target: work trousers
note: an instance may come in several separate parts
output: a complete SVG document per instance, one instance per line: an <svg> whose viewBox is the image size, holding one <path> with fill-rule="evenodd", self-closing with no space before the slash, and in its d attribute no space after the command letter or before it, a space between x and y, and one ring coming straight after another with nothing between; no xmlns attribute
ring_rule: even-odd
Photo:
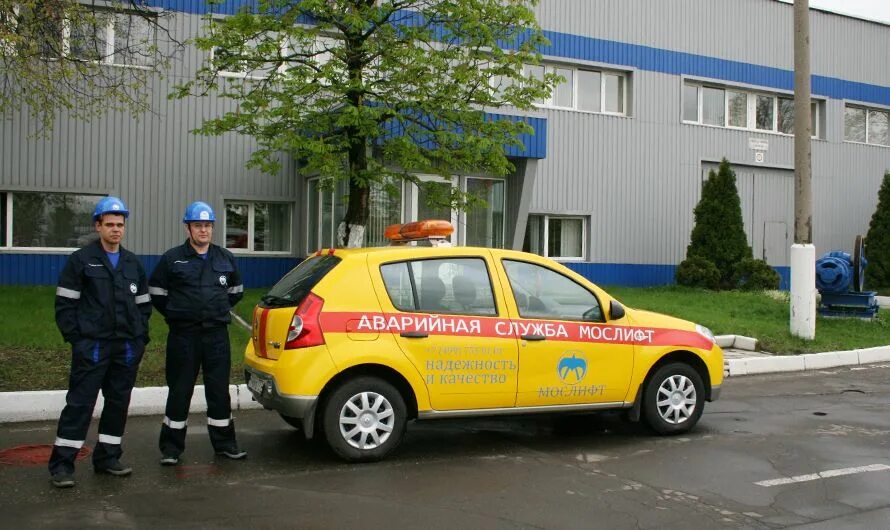
<svg viewBox="0 0 890 530"><path fill-rule="evenodd" d="M126 423L131 394L145 347L141 341L83 339L72 344L72 359L66 403L58 422L57 435L49 462L50 474L73 473L76 455L84 444L92 415L100 389L104 398L104 405L99 424L98 441L93 452L93 465L98 468L104 468L120 458L122 454L121 443Z"/></svg>
<svg viewBox="0 0 890 530"><path fill-rule="evenodd" d="M184 451L189 408L199 370L203 372L207 410L207 426L211 444L217 453L237 448L229 391L229 381L231 365L231 353L227 327L214 327L183 330L171 329L167 338L166 375L169 392L159 440L159 447L163 455L177 457Z"/></svg>

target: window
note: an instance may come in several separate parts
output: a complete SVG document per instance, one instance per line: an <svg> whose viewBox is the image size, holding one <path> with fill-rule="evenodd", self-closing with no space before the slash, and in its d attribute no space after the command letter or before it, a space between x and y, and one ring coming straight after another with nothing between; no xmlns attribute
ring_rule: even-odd
<svg viewBox="0 0 890 530"><path fill-rule="evenodd" d="M890 110L869 108L847 105L845 109L845 141L885 146L890 146Z"/></svg>
<svg viewBox="0 0 890 530"><path fill-rule="evenodd" d="M345 215L349 197L348 184L345 180L337 181L333 190L324 188L318 179L312 179L308 181L307 208L307 226L308 232L306 253L310 253L320 248L331 248L336 246L338 227ZM382 246L390 243L384 237L385 228L390 225L400 223L402 218L402 187L400 182L389 181L385 184L373 183L370 190L369 205L371 211L365 234L365 246Z"/></svg>
<svg viewBox="0 0 890 530"><path fill-rule="evenodd" d="M575 260L584 259L586 252L586 236L585 231L586 219L581 217L560 217L545 215L529 215L523 249L525 251L556 259Z"/></svg>
<svg viewBox="0 0 890 530"><path fill-rule="evenodd" d="M565 80L555 87L549 99L539 102L542 106L621 115L626 115L626 73L595 70L581 67L575 68L565 66L543 65L524 65L525 76L542 80L546 72L561 76Z"/></svg>
<svg viewBox="0 0 890 530"><path fill-rule="evenodd" d="M845 141L866 143L867 139L867 130L866 126L867 120L867 113L866 109L851 107L846 107L845 112Z"/></svg>
<svg viewBox="0 0 890 530"><path fill-rule="evenodd" d="M81 195L61 193L27 192L0 192L0 213L2 230L0 241L5 248L79 248L97 239L91 214L102 195Z"/></svg>
<svg viewBox="0 0 890 530"><path fill-rule="evenodd" d="M39 35L41 55L45 57L58 57L62 55L76 59L107 64L146 67L151 67L155 44L155 28L145 14L117 13L109 11L95 10L87 13L76 21L54 20L47 14L39 10L32 12L32 16L47 17L46 21L41 21Z"/></svg>
<svg viewBox="0 0 890 530"><path fill-rule="evenodd" d="M683 90L683 120L690 122L699 122L699 98L700 86L685 82Z"/></svg>
<svg viewBox="0 0 890 530"><path fill-rule="evenodd" d="M709 125L713 125L724 126L725 122L725 111L724 90L704 86L702 98L702 123Z"/></svg>
<svg viewBox="0 0 890 530"><path fill-rule="evenodd" d="M748 105L747 101L748 97L747 93L732 91L727 91L727 102L728 126L732 127L747 128L747 123Z"/></svg>
<svg viewBox="0 0 890 530"><path fill-rule="evenodd" d="M384 246L390 243L384 236L385 228L392 224L428 219L441 219L451 221L456 231L448 240L462 245L503 248L505 240L506 184L505 180L476 177L454 177L449 180L427 175L418 175L419 185L409 183L403 185L402 181L394 179L384 184L375 183L371 185L369 204L371 212L365 234L364 246ZM326 189L316 177L309 180L307 198L307 253L311 253L320 248L330 248L336 246L338 228L346 212L349 194L347 182L342 180L334 184L334 189ZM479 205L461 214L446 205L452 192L460 188L485 201L485 205ZM410 217L404 216L403 203L411 213Z"/></svg>
<svg viewBox="0 0 890 530"><path fill-rule="evenodd" d="M683 83L682 96L682 118L684 122L714 126L780 133L790 135L794 135L794 98L745 91L731 88L702 85L688 81ZM812 134L814 138L821 138L819 119L822 102L815 100L811 105Z"/></svg>
<svg viewBox="0 0 890 530"><path fill-rule="evenodd" d="M574 320L604 322L602 310L596 296L574 281L545 267L535 264L504 259L503 264L521 317L563 320Z"/></svg>
<svg viewBox="0 0 890 530"><path fill-rule="evenodd" d="M451 258L443 259L420 260L381 265L381 274L389 296L394 306L401 311L417 311L437 313L452 313L470 315L493 316L497 315L490 279L484 260L477 258Z"/></svg>
<svg viewBox="0 0 890 530"><path fill-rule="evenodd" d="M234 201L225 201L225 245L228 249L237 251L270 252L290 252L291 205L286 203Z"/></svg>
<svg viewBox="0 0 890 530"><path fill-rule="evenodd" d="M465 245L470 246L476 246L494 248L504 248L505 182L501 180L473 178L466 178L466 184L467 192L486 201L487 208L475 208L466 212L465 235Z"/></svg>
<svg viewBox="0 0 890 530"><path fill-rule="evenodd" d="M758 95L756 98L756 114L755 123L756 129L770 131L774 131L774 113L775 97Z"/></svg>

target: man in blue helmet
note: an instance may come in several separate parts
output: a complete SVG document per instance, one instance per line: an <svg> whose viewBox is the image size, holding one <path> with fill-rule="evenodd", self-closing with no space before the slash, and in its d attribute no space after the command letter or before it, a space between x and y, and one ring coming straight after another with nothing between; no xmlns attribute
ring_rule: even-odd
<svg viewBox="0 0 890 530"><path fill-rule="evenodd" d="M145 347L149 340L148 321L152 310L146 275L138 258L121 246L129 213L123 202L117 197L104 197L95 207L93 218L98 240L73 253L69 258L59 278L55 301L56 323L65 340L72 345L72 358L66 404L60 416L56 437L49 463L52 483L58 487L72 487L75 483L73 477L75 458L85 442L91 416L101 388L104 398L104 406L99 424L98 437L92 460L96 472L120 476L130 475L132 469L120 463L122 441L131 394Z"/></svg>
<svg viewBox="0 0 890 530"><path fill-rule="evenodd" d="M211 243L215 216L209 204L199 201L192 203L186 208L183 220L188 237L184 243L167 251L153 272L149 281L153 304L164 315L169 327L166 358L166 376L169 392L159 442L163 465L177 465L184 450L189 408L199 370L203 372L207 410L207 426L212 446L217 455L237 460L246 457L247 453L237 447L229 391L231 355L227 326L230 322L230 309L243 297L243 284L232 252Z"/></svg>

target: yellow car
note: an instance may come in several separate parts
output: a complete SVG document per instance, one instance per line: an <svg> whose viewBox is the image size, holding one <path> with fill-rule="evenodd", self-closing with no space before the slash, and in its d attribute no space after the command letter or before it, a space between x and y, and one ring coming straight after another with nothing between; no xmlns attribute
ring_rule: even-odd
<svg viewBox="0 0 890 530"><path fill-rule="evenodd" d="M439 244L451 229L449 223L430 221L390 227L386 234L397 244L387 247L322 250L287 273L254 309L252 337L245 354L247 385L256 400L305 432L308 438L320 431L338 456L350 461L381 460L401 442L408 420L497 415L627 409L632 420L643 419L657 434L685 433L699 421L705 401L718 399L723 377L723 353L708 328L664 315L627 308L586 279L554 261L530 253L486 248L454 247Z"/></svg>

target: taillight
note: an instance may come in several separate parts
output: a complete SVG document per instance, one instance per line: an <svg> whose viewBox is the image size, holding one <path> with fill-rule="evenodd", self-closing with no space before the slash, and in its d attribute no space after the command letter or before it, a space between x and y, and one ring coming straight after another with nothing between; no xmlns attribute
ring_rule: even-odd
<svg viewBox="0 0 890 530"><path fill-rule="evenodd" d="M325 343L319 320L324 300L310 292L299 305L295 311L291 322L288 331L285 349L295 349L321 345Z"/></svg>

